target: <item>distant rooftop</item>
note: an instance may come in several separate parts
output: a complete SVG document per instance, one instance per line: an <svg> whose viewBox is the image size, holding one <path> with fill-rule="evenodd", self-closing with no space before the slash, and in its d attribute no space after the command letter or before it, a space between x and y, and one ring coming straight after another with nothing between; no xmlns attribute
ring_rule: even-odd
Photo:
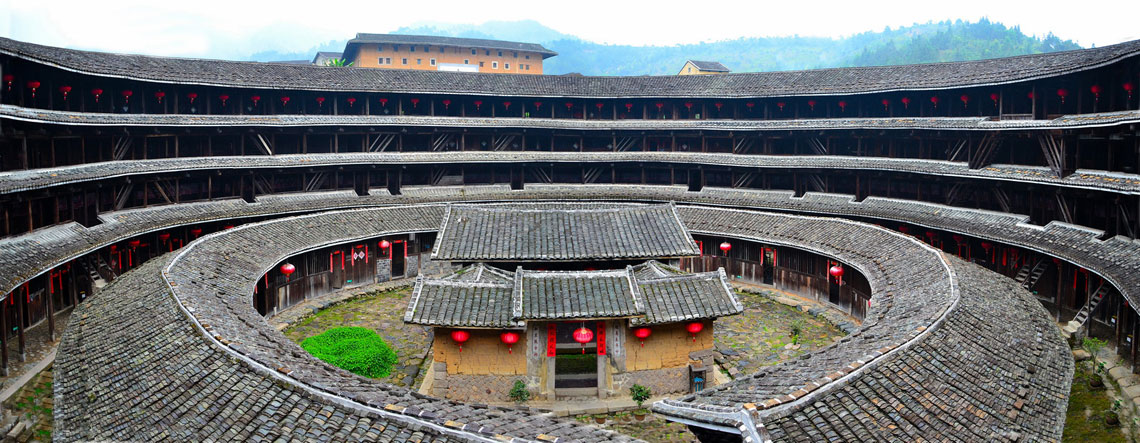
<svg viewBox="0 0 1140 443"><path fill-rule="evenodd" d="M688 63L691 63L701 71L714 72L730 72L730 70L722 64L718 62L712 61L708 61L688 60Z"/></svg>
<svg viewBox="0 0 1140 443"><path fill-rule="evenodd" d="M523 51L541 54L545 59L559 54L546 48L539 44L485 39L416 35L382 34L358 33L354 39L350 40L346 46L346 52L351 52L347 49L355 44L404 44L427 45L465 47L515 51Z"/></svg>

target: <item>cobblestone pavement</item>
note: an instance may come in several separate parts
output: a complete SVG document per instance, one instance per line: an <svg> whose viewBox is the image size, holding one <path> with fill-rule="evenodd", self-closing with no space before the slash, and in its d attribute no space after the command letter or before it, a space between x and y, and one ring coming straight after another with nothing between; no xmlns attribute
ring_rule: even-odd
<svg viewBox="0 0 1140 443"><path fill-rule="evenodd" d="M416 389L427 372L421 370L425 363L425 359L430 359L430 350L432 339L429 327L403 324L402 318L407 307L410 288L405 287L384 291L375 291L354 299L329 307L290 326L284 332L289 339L299 344L306 338L319 334L333 327L348 326L366 327L375 331L391 346L398 356L398 361L390 376L381 380L394 385Z"/></svg>
<svg viewBox="0 0 1140 443"><path fill-rule="evenodd" d="M53 368L50 366L38 374L34 378L3 405L6 411L21 420L31 424L20 433L16 440L22 442L52 441L54 400L53 395L53 385L54 377Z"/></svg>
<svg viewBox="0 0 1140 443"><path fill-rule="evenodd" d="M724 356L718 363L733 377L752 373L765 366L769 366L780 362L829 345L846 334L827 321L794 307L776 302L771 292L762 290L760 294L748 292L737 291L737 296L746 309L741 315L720 318L715 321L714 336L716 349ZM802 322L802 331L798 347L792 345L791 328L796 321Z"/></svg>
<svg viewBox="0 0 1140 443"><path fill-rule="evenodd" d="M9 372L7 376L0 377L0 390L6 389L13 383L30 370L57 346L73 310L67 309L55 314L55 341L50 341L48 335L48 324L46 320L25 331L26 353L24 361L20 362L18 341L14 335L8 341Z"/></svg>

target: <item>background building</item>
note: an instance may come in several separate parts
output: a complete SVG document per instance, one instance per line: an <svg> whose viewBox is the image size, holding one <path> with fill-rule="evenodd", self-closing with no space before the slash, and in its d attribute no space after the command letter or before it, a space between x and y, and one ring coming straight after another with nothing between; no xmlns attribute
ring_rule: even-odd
<svg viewBox="0 0 1140 443"><path fill-rule="evenodd" d="M409 35L358 33L356 37L348 42L343 52L344 58L353 62L353 67L502 73L543 74L543 60L558 54L538 44L481 39Z"/></svg>
<svg viewBox="0 0 1140 443"><path fill-rule="evenodd" d="M677 75L694 75L717 74L723 74L731 72L729 69L719 62L711 61L704 61L688 60Z"/></svg>

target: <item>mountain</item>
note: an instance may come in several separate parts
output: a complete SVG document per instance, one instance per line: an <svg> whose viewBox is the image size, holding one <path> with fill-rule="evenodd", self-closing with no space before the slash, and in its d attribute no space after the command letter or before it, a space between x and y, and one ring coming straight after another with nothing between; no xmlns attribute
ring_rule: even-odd
<svg viewBox="0 0 1140 443"><path fill-rule="evenodd" d="M735 72L774 71L837 67L889 65L969 60L1077 49L1081 47L1070 40L1063 40L1051 34L1041 38L1026 35L1017 27L1010 27L984 18L976 22L954 21L932 22L874 32L866 32L839 39L815 37L751 37L717 42L669 46L606 45L583 40L547 27L535 21L491 21L480 25L425 22L398 29L395 33L496 39L539 43L560 54L545 61L544 72L550 74L581 73L587 75L656 75L677 73L687 59L719 61ZM310 59L317 50L340 51L344 46L344 40L324 43L306 52L292 53L263 52L250 57L260 61Z"/></svg>

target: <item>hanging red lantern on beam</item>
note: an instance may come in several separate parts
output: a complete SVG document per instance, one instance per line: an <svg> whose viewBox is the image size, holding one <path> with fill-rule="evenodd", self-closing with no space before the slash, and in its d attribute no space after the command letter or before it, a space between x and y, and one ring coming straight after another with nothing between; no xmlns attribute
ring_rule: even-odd
<svg viewBox="0 0 1140 443"><path fill-rule="evenodd" d="M991 93L990 96L989 96L995 107L997 107L999 102L1000 96L999 94L995 92L996 93Z"/></svg>
<svg viewBox="0 0 1140 443"><path fill-rule="evenodd" d="M287 278L296 271L295 265L288 263L282 264L279 269L281 273L285 275Z"/></svg>
<svg viewBox="0 0 1140 443"><path fill-rule="evenodd" d="M158 234L158 239L162 242L166 242L171 236L171 234L165 232Z"/></svg>
<svg viewBox="0 0 1140 443"><path fill-rule="evenodd" d="M31 96L33 100L35 98L36 90L40 87L41 83L38 81L31 81L27 82L27 87L31 89Z"/></svg>
<svg viewBox="0 0 1140 443"><path fill-rule="evenodd" d="M571 102L565 102L564 104L568 111L572 109L573 105L573 103Z"/></svg>
<svg viewBox="0 0 1140 443"><path fill-rule="evenodd" d="M194 103L199 94L191 92L186 95L189 100L190 105L191 104L195 104Z"/></svg>
<svg viewBox="0 0 1140 443"><path fill-rule="evenodd" d="M125 104L129 104L129 98L133 95L133 91L129 90L125 90L121 91L122 98L124 98L124 102Z"/></svg>
<svg viewBox="0 0 1140 443"><path fill-rule="evenodd" d="M410 99L410 101L413 105L414 108L418 107L418 103L420 102L420 99L416 98L414 98Z"/></svg>
<svg viewBox="0 0 1140 443"><path fill-rule="evenodd" d="M453 341L457 344L459 348L459 352L462 352L462 348L463 344L470 338L470 334L466 331L462 330L456 330L451 332L450 336Z"/></svg>
<svg viewBox="0 0 1140 443"><path fill-rule="evenodd" d="M909 104L911 101L908 97L904 97L900 99L900 101L903 105L904 103L904 109L909 109Z"/></svg>
<svg viewBox="0 0 1140 443"><path fill-rule="evenodd" d="M693 342L697 341L695 336L703 330L703 323L698 321L696 322L692 322L688 323L686 329L692 336Z"/></svg>
<svg viewBox="0 0 1140 443"><path fill-rule="evenodd" d="M664 103L658 102L656 103L655 104L656 109L657 108L659 112L663 109Z"/></svg>
<svg viewBox="0 0 1140 443"><path fill-rule="evenodd" d="M808 100L807 103L809 106L810 110L814 111L815 105L816 107L817 101L815 100Z"/></svg>
<svg viewBox="0 0 1140 443"><path fill-rule="evenodd" d="M391 243L387 240L383 240L379 242L379 245L381 249L388 249L391 245Z"/></svg>
<svg viewBox="0 0 1140 443"><path fill-rule="evenodd" d="M451 100L447 99L443 99L441 103L445 106L445 110L448 109L450 104L451 104Z"/></svg>
<svg viewBox="0 0 1140 443"><path fill-rule="evenodd" d="M202 229L200 228L194 228L190 230L190 233L196 238L201 235L202 231Z"/></svg>
<svg viewBox="0 0 1140 443"><path fill-rule="evenodd" d="M348 97L346 100L350 107L354 107L354 103L358 100L356 98L352 97Z"/></svg>
<svg viewBox="0 0 1140 443"><path fill-rule="evenodd" d="M1128 100L1131 100L1132 96L1132 92L1134 91L1135 87L1134 83L1129 82L1125 82L1122 86L1124 90L1127 94Z"/></svg>
<svg viewBox="0 0 1140 443"><path fill-rule="evenodd" d="M261 97L257 95L254 95L250 97L252 102L254 106L257 106L259 101L260 101Z"/></svg>
<svg viewBox="0 0 1140 443"><path fill-rule="evenodd" d="M644 347L644 343L645 339L651 335L651 329L647 327L642 327L634 329L634 335L639 339L641 347Z"/></svg>
<svg viewBox="0 0 1140 443"><path fill-rule="evenodd" d="M599 102L595 104L595 106L598 110L600 112L604 106L604 104L600 102Z"/></svg>
<svg viewBox="0 0 1140 443"><path fill-rule="evenodd" d="M129 246L132 248L136 248L140 246L141 244L141 240L135 239L128 241Z"/></svg>
<svg viewBox="0 0 1140 443"><path fill-rule="evenodd" d="M846 101L842 101L842 100L838 102L838 106L841 108L841 112L844 112L846 107L848 103Z"/></svg>
<svg viewBox="0 0 1140 443"><path fill-rule="evenodd" d="M387 98L380 98L379 101L382 107L386 107L388 100Z"/></svg>
<svg viewBox="0 0 1140 443"><path fill-rule="evenodd" d="M934 96L930 97L930 101L933 105L936 109L938 105L940 100L939 99L937 96Z"/></svg>
<svg viewBox="0 0 1140 443"><path fill-rule="evenodd" d="M714 107L719 111L722 109L723 105L724 104L720 102L716 102L715 104L714 102Z"/></svg>
<svg viewBox="0 0 1140 443"><path fill-rule="evenodd" d="M1027 98L1031 100L1035 99L1035 93L1032 91L1031 91L1027 93Z"/></svg>
<svg viewBox="0 0 1140 443"><path fill-rule="evenodd" d="M218 96L220 100L223 107L227 105L226 104L230 96L226 94L222 94Z"/></svg>
<svg viewBox="0 0 1140 443"><path fill-rule="evenodd" d="M511 102L509 101L504 101L503 104L504 108L508 110L511 104Z"/></svg>
<svg viewBox="0 0 1140 443"><path fill-rule="evenodd" d="M625 103L625 105L624 105L627 110L627 112L631 112L633 105L632 103Z"/></svg>
<svg viewBox="0 0 1140 443"><path fill-rule="evenodd" d="M59 89L63 96L63 100L65 101L68 99L68 95L72 88L71 86L61 86Z"/></svg>
<svg viewBox="0 0 1140 443"><path fill-rule="evenodd" d="M316 97L315 101L318 103L319 107L322 107L323 109L323 104L325 101L326 100L325 97Z"/></svg>
<svg viewBox="0 0 1140 443"><path fill-rule="evenodd" d="M479 110L483 102L479 100L477 100L473 102L474 106L475 104L476 110Z"/></svg>
<svg viewBox="0 0 1140 443"><path fill-rule="evenodd" d="M959 97L960 101L962 101L964 109L965 108L966 108L970 99L968 95L964 94Z"/></svg>
<svg viewBox="0 0 1140 443"><path fill-rule="evenodd" d="M884 99L881 100L881 103L884 109L884 111L888 110L890 102L889 99L884 98Z"/></svg>
<svg viewBox="0 0 1140 443"><path fill-rule="evenodd" d="M782 102L777 102L776 104L779 110L779 111L783 112L785 105L786 107L786 103L781 101Z"/></svg>
<svg viewBox="0 0 1140 443"><path fill-rule="evenodd" d="M583 326L573 331L573 336L574 340L581 344L582 348L582 353L585 354L585 344L589 342L593 339L594 335L593 331Z"/></svg>
<svg viewBox="0 0 1140 443"><path fill-rule="evenodd" d="M542 102L540 101L535 101L533 104L536 110L540 109L542 105Z"/></svg>
<svg viewBox="0 0 1140 443"><path fill-rule="evenodd" d="M1066 88L1060 88L1058 89L1057 89L1056 93L1061 100L1061 103L1064 104L1065 100L1069 93Z"/></svg>
<svg viewBox="0 0 1140 443"><path fill-rule="evenodd" d="M719 247L722 252L726 254L731 250L732 246L729 242L725 241L727 242L722 242L719 246Z"/></svg>
<svg viewBox="0 0 1140 443"><path fill-rule="evenodd" d="M162 103L162 99L165 97L165 93L161 91L159 91L154 93L154 95L158 103L160 104Z"/></svg>
<svg viewBox="0 0 1140 443"><path fill-rule="evenodd" d="M290 100L290 97L288 96L282 96L280 99L282 103L282 106L286 106Z"/></svg>
<svg viewBox="0 0 1140 443"><path fill-rule="evenodd" d="M844 268L837 264L829 267L829 275L837 278L841 278L844 274Z"/></svg>
<svg viewBox="0 0 1140 443"><path fill-rule="evenodd" d="M1095 100L1099 101L1100 95L1102 91L1103 91L1101 86L1099 85L1092 85L1090 88L1090 92L1094 94Z"/></svg>
<svg viewBox="0 0 1140 443"><path fill-rule="evenodd" d="M520 337L518 333L508 331L500 334L500 338L502 342L508 345L508 352L509 354L513 353L513 345L519 341Z"/></svg>
<svg viewBox="0 0 1140 443"><path fill-rule="evenodd" d="M3 76L3 80L6 84L7 85L7 89L10 93L12 86L13 81L14 83L15 76L11 74L4 74Z"/></svg>
<svg viewBox="0 0 1140 443"><path fill-rule="evenodd" d="M694 106L694 103L690 102L685 102L684 105L689 111L691 111L693 106Z"/></svg>

